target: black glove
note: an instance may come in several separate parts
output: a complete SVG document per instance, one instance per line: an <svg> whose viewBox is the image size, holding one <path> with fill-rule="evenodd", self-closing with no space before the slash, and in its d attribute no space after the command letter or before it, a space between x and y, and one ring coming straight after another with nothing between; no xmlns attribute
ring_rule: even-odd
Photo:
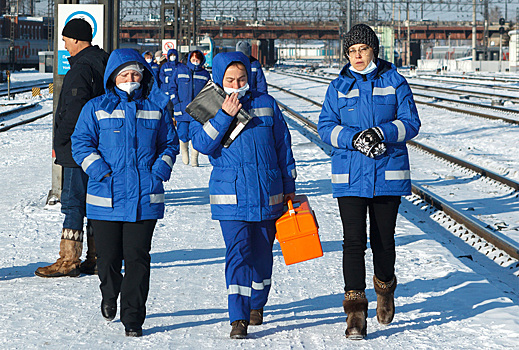
<svg viewBox="0 0 519 350"><path fill-rule="evenodd" d="M381 143L383 139L383 134L380 128L374 127L361 131L354 135L352 142L353 147L365 155L371 158L383 154L386 150L385 145Z"/></svg>

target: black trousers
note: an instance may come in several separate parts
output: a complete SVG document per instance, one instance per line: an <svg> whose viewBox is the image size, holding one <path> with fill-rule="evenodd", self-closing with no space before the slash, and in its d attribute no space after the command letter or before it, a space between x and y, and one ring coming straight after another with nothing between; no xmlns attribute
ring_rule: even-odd
<svg viewBox="0 0 519 350"><path fill-rule="evenodd" d="M126 329L132 328L137 329L142 327L146 314L145 306L149 290L150 268L150 253L152 236L157 220L147 220L135 222L122 222L91 220L93 228L97 254L98 275L100 280L100 287L103 299L107 302L116 304L119 294L121 295L120 304L120 318ZM123 259L125 263L125 272L124 277L121 272Z"/></svg>
<svg viewBox="0 0 519 350"><path fill-rule="evenodd" d="M370 244L373 254L374 272L377 278L384 282L390 281L394 276L395 256L396 258L394 235L398 210L401 200L401 196L382 196L373 198L355 197L342 197L338 198L339 209L343 225L344 238L343 245L343 272L345 283L345 290L366 290L365 251L367 247L366 215L369 211L370 227Z"/></svg>

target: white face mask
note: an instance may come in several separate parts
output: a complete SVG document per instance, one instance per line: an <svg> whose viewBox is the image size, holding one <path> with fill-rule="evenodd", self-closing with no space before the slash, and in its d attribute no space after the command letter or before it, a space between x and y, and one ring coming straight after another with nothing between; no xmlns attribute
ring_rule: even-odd
<svg viewBox="0 0 519 350"><path fill-rule="evenodd" d="M249 89L249 87L248 83L242 87L238 89L237 89L226 87L223 88L225 92L229 95L230 95L233 93L238 93L238 98L240 98L244 96Z"/></svg>
<svg viewBox="0 0 519 350"><path fill-rule="evenodd" d="M367 74L371 72L377 68L376 63L375 65L374 61L371 61L365 69L361 71L356 70L353 66L350 66L350 70L351 70L357 73L362 74Z"/></svg>
<svg viewBox="0 0 519 350"><path fill-rule="evenodd" d="M145 59L147 63L150 63L148 64L152 63L152 59L150 58L146 59Z"/></svg>
<svg viewBox="0 0 519 350"><path fill-rule="evenodd" d="M176 60L176 56L175 55L171 55L170 57L169 55L169 60L171 61L175 61Z"/></svg>
<svg viewBox="0 0 519 350"><path fill-rule="evenodd" d="M121 83L116 86L121 90L124 91L128 94L130 94L141 86L139 82L124 82L126 83Z"/></svg>
<svg viewBox="0 0 519 350"><path fill-rule="evenodd" d="M191 62L194 66L198 66L201 64L198 62Z"/></svg>

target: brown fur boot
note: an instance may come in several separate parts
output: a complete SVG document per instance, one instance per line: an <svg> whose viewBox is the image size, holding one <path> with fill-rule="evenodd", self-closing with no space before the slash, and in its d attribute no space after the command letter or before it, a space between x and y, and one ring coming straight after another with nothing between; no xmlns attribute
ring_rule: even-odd
<svg viewBox="0 0 519 350"><path fill-rule="evenodd" d="M36 275L42 277L62 277L66 276L77 277L81 274L79 268L83 242L83 232L78 230L63 229L60 245L60 251L59 253L60 257L54 264L44 267L38 268L35 272Z"/></svg>
<svg viewBox="0 0 519 350"><path fill-rule="evenodd" d="M345 299L343 303L344 310L347 315L346 323L347 321L346 337L353 340L359 340L364 338L367 333L367 319L368 301L366 298L364 291L352 290L345 293Z"/></svg>
<svg viewBox="0 0 519 350"><path fill-rule="evenodd" d="M85 274L94 275L98 275L97 265L96 250L95 245L95 241L93 236L87 236L87 249L86 258L80 265L80 272Z"/></svg>
<svg viewBox="0 0 519 350"><path fill-rule="evenodd" d="M390 324L393 319L395 311L394 300L394 292L396 288L397 284L397 280L395 275L389 282L383 282L379 280L376 276L373 276L374 286L375 291L377 295L377 310L376 308L378 322L384 325Z"/></svg>

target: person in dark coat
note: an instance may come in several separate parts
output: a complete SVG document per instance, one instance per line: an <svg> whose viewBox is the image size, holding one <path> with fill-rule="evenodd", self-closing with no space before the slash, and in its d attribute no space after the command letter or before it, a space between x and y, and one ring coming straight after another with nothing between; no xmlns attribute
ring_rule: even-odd
<svg viewBox="0 0 519 350"><path fill-rule="evenodd" d="M81 165L89 177L87 195L87 216L92 222L97 247L100 287L102 294L101 311L104 318L109 321L114 320L117 309L117 300L120 294L120 318L127 336L141 336L146 313L145 306L149 290L151 241L156 222L164 216L165 200L163 182L168 181L178 152L178 138L167 108L169 98L158 87L150 67L136 51L131 49L120 49L112 52L105 73L105 94L88 102L83 108L72 137L73 158ZM125 275L121 273L123 259L125 266Z"/></svg>
<svg viewBox="0 0 519 350"><path fill-rule="evenodd" d="M410 168L406 142L419 134L420 121L411 90L406 80L397 71L394 65L377 57L379 50L379 43L376 33L367 25L357 24L345 35L344 48L349 62L328 88L318 124L318 131L322 140L333 147L332 162L332 182L333 196L337 198L343 226L344 241L343 248L343 272L345 284L345 298L343 305L347 318L346 338L361 339L367 335L366 321L368 306L365 291L365 252L367 248L366 217L369 212L370 232L370 244L373 255L374 273L374 288L377 295L377 321L382 324L390 324L394 315L394 294L397 284L395 273L395 229L401 196L411 194Z"/></svg>
<svg viewBox="0 0 519 350"><path fill-rule="evenodd" d="M268 89L266 79L260 63L256 58L251 55L252 49L250 43L243 41L239 41L236 45L236 51L244 53L248 57L250 61L251 69L251 88L255 90L260 92L267 93Z"/></svg>
<svg viewBox="0 0 519 350"><path fill-rule="evenodd" d="M290 133L276 102L271 96L251 89L249 84L251 75L249 58L240 52L229 52L216 55L213 62L213 80L223 88L228 95L215 117L203 124L196 121L191 122L190 133L194 148L208 155L213 168L209 182L209 188L212 219L219 220L226 247L226 261L225 272L228 296L228 309L232 328L230 338L243 338L247 336L248 325L262 325L263 313L270 291L273 260L272 248L276 230L275 222L283 214L283 203L295 197L296 166L291 147ZM241 108L254 117L244 128L227 149L221 145L223 138Z"/></svg>
<svg viewBox="0 0 519 350"><path fill-rule="evenodd" d="M104 93L103 76L109 55L97 46L92 46L92 29L89 23L81 19L72 19L65 26L62 32L65 47L71 56L68 60L70 64L70 69L65 76L59 98L54 120L53 147L56 156L55 163L63 166L63 186L61 196L61 210L65 217L62 230L60 246L60 258L52 265L38 268L35 272L36 276L45 277L79 276L80 272L91 274L96 273L96 256L94 240L91 228L87 223L87 240L88 248L86 260L80 264L83 245L83 226L86 213L85 208L86 188L88 177L73 159L71 151L71 137L82 108L89 100Z"/></svg>

